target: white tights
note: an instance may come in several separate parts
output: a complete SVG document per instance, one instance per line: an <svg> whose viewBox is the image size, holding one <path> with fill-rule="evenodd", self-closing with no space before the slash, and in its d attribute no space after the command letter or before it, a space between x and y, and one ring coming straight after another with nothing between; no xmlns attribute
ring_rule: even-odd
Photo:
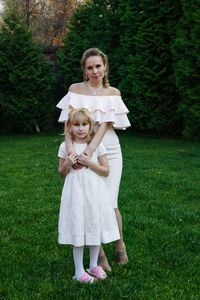
<svg viewBox="0 0 200 300"><path fill-rule="evenodd" d="M77 279L81 277L81 275L85 272L83 264L83 256L84 248L83 246L79 247L75 247L74 245L73 250L73 256L75 268L75 275ZM97 262L100 248L100 246L89 246L90 256L90 264L89 268L91 269L97 266Z"/></svg>

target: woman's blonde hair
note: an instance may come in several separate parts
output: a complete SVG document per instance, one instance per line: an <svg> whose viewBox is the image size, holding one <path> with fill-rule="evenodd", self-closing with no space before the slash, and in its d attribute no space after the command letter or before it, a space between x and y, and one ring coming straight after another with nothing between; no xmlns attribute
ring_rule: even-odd
<svg viewBox="0 0 200 300"><path fill-rule="evenodd" d="M66 125L70 130L70 126L73 125L78 124L81 122L88 124L89 124L89 130L88 134L86 138L88 144L90 142L94 135L94 131L93 124L94 124L93 120L91 116L91 114L88 109L84 108L80 108L76 109L77 108L72 108L69 113L67 123L66 121ZM72 133L72 137L74 140L74 137Z"/></svg>
<svg viewBox="0 0 200 300"><path fill-rule="evenodd" d="M105 87L105 88L109 86L108 73L109 69L109 65L107 55L102 52L102 51L97 48L88 48L83 54L81 61L81 66L83 70L84 71L85 71L86 60L90 57L93 56L100 56L102 58L104 66L105 66L105 71L103 81L103 87ZM88 81L88 79L84 73L84 80L87 81Z"/></svg>

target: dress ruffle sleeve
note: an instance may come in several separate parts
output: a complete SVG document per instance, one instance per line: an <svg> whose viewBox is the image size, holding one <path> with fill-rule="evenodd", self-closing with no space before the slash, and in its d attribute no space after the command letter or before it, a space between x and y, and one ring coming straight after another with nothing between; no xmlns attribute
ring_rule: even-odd
<svg viewBox="0 0 200 300"><path fill-rule="evenodd" d="M58 122L64 122L68 119L68 115L71 107L78 108L86 108L92 113L94 122L99 123L107 122L111 122L114 128L119 129L124 129L130 126L130 123L127 117L128 112L129 112L126 106L122 100L121 96L97 96L83 95L72 92L69 91L60 101L56 106L61 109L60 116Z"/></svg>

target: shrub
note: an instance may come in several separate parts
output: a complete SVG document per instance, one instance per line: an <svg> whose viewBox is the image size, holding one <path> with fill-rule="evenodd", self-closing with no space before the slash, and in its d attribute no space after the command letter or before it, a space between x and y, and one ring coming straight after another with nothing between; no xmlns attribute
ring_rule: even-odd
<svg viewBox="0 0 200 300"><path fill-rule="evenodd" d="M181 100L179 104L178 108L183 118L184 127L182 132L185 137L199 139L200 137L200 87L199 83L200 73L200 35L199 33L200 19L199 2L195 0L189 1L183 1L182 14L178 28L176 39L174 41L172 49L173 49L174 62L175 76L176 84L181 96Z"/></svg>
<svg viewBox="0 0 200 300"><path fill-rule="evenodd" d="M52 100L52 87L53 79L51 67L47 61L41 53L41 50L33 40L31 33L22 22L15 15L10 15L5 18L5 21L0 33L0 71L1 75L0 80L0 125L1 131L12 132L30 132L35 130L39 131L41 129L45 130L51 128L52 118L52 113L54 108Z"/></svg>

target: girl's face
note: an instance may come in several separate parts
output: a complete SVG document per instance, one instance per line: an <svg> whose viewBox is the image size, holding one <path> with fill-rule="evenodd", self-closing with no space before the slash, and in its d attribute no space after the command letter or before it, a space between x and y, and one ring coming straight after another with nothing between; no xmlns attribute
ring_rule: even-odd
<svg viewBox="0 0 200 300"><path fill-rule="evenodd" d="M85 74L88 78L89 83L93 84L97 84L102 83L102 81L104 77L106 67L104 64L101 56L92 56L88 58L87 59L85 65L85 71L84 69Z"/></svg>
<svg viewBox="0 0 200 300"><path fill-rule="evenodd" d="M85 143L90 129L89 125L85 120L81 119L79 120L77 120L77 122L73 124L71 124L70 129L71 127L71 132L73 135L75 139L75 142L80 142Z"/></svg>

